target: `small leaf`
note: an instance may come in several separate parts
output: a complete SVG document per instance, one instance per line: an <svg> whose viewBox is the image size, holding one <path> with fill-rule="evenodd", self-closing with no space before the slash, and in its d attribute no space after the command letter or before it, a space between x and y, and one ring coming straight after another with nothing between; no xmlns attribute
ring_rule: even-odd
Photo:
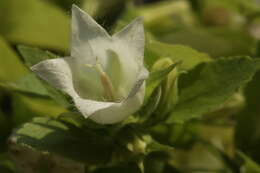
<svg viewBox="0 0 260 173"><path fill-rule="evenodd" d="M255 162L249 157L243 153L242 152L238 152L238 155L244 160L244 164L242 170L243 170L242 173L260 173L260 165L259 165Z"/></svg>
<svg viewBox="0 0 260 173"><path fill-rule="evenodd" d="M147 153L162 151L167 152L165 153L173 152L174 150L174 148L168 145L165 145L158 142L154 140L147 146Z"/></svg>
<svg viewBox="0 0 260 173"><path fill-rule="evenodd" d="M237 57L233 58L222 58L215 61L202 64L198 66L194 69L190 71L186 74L181 75L179 79L179 101L172 111L170 116L167 121L168 123L177 122L182 122L193 118L197 118L210 111L212 111L217 108L223 104L225 100L229 98L238 89L249 81L250 81L253 76L259 68L259 63L247 57Z"/></svg>
<svg viewBox="0 0 260 173"><path fill-rule="evenodd" d="M147 102L141 109L139 112L139 113L141 117L141 119L145 121L145 120L149 119L150 115L155 111L159 103L161 96L161 87L159 86L160 87L156 87L158 88L154 90L152 94L149 98Z"/></svg>
<svg viewBox="0 0 260 173"><path fill-rule="evenodd" d="M48 92L47 91L43 86L39 79L37 79L37 78L34 74L30 73L15 82L0 82L0 87L3 87L10 90L10 89L17 92L25 94L31 94L39 96L48 96Z"/></svg>
<svg viewBox="0 0 260 173"><path fill-rule="evenodd" d="M65 93L51 86L45 81L44 81L41 79L40 79L44 87L45 87L49 94L49 96L59 104L65 108L73 110L74 109L70 96L69 96Z"/></svg>
<svg viewBox="0 0 260 173"><path fill-rule="evenodd" d="M25 61L25 63L29 68L34 65L44 60L48 59L57 58L57 56L47 51L44 51L37 48L28 47L28 46L19 45L18 48L18 49Z"/></svg>
<svg viewBox="0 0 260 173"><path fill-rule="evenodd" d="M72 160L81 162L86 163L103 163L108 161L110 157L112 149L112 144L110 138L105 135L106 134L100 135L86 129L84 130L77 127L69 123L64 122L49 118L42 117L38 118L34 118L32 122L27 123L15 131L15 133L10 137L9 142L10 152L15 154L13 148L20 147L24 147L42 152L46 152L59 155Z"/></svg>

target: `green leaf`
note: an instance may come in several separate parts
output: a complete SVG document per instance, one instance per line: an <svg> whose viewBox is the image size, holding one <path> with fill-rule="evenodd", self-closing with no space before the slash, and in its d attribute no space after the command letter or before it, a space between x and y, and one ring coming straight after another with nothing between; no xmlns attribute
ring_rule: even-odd
<svg viewBox="0 0 260 173"><path fill-rule="evenodd" d="M139 112L140 116L141 119L145 121L145 120L149 119L150 116L156 109L157 108L160 101L161 95L161 87L159 86L160 87L156 87L158 88L154 90L152 94L148 99L147 103L141 108Z"/></svg>
<svg viewBox="0 0 260 173"><path fill-rule="evenodd" d="M16 152L11 148L15 148L20 146L39 151L44 152L55 154L71 159L75 161L86 163L104 163L108 161L110 157L112 150L112 144L110 139L106 134L101 135L87 129L81 129L71 124L53 119L40 117L41 118L34 118L32 122L27 123L15 131L15 133L11 136L9 140L11 153Z"/></svg>
<svg viewBox="0 0 260 173"><path fill-rule="evenodd" d="M0 87L2 87L6 89L6 90L10 90L21 93L26 95L30 95L32 94L36 96L48 96L49 94L45 87L44 87L40 81L34 74L30 73L20 79L15 82L0 82Z"/></svg>
<svg viewBox="0 0 260 173"><path fill-rule="evenodd" d="M259 68L259 61L246 57L235 57L233 58L222 58L215 61L202 64L198 66L194 69L190 71L186 74L181 75L179 79L179 100L176 106L172 111L170 116L167 121L168 123L177 122L182 122L193 118L197 118L210 111L212 111L217 108L223 104L225 100L229 98L238 89L249 81L250 81L253 76Z"/></svg>
<svg viewBox="0 0 260 173"><path fill-rule="evenodd" d="M243 172L241 173L260 173L260 165L259 165L255 162L249 157L243 153L242 152L238 152L238 154L244 161L245 162L243 166L243 170L242 168Z"/></svg>
<svg viewBox="0 0 260 173"><path fill-rule="evenodd" d="M62 94L58 97L52 94L46 89L47 83L45 87L43 84L34 74L30 73L26 75L19 80L15 82L0 82L0 89L4 89L13 96L11 102L12 104L10 110L13 114L12 116L15 123L19 124L29 120L35 116L44 116L55 117L61 113L67 110L63 108L70 108L71 106L70 102Z"/></svg>
<svg viewBox="0 0 260 173"><path fill-rule="evenodd" d="M225 164L225 167L229 170L234 173L240 173L240 169L238 164L226 153L227 152L222 150L224 149L221 149L210 142L207 141L202 138L198 137L198 141L213 154L216 156L223 162L223 167Z"/></svg>
<svg viewBox="0 0 260 173"><path fill-rule="evenodd" d="M158 35L156 38L161 41L170 44L179 44L183 45L188 46L199 51L205 52L214 58L226 56L249 55L252 51L252 47L255 47L255 42L250 35L242 30L238 30L223 28L197 28L193 27L193 28L190 27L186 29L181 29L177 31L168 33L163 35Z"/></svg>
<svg viewBox="0 0 260 173"><path fill-rule="evenodd" d="M55 58L59 57L47 51L44 51L40 49L26 46L22 45L20 45L19 44L18 49L25 61L25 64L29 67L30 67L44 60L49 59Z"/></svg>
<svg viewBox="0 0 260 173"><path fill-rule="evenodd" d="M0 57L1 61L0 66L0 80L13 81L17 80L18 79L29 72L27 70L26 68L22 63L18 56L15 53L9 46L5 41L5 40L0 37Z"/></svg>
<svg viewBox="0 0 260 173"><path fill-rule="evenodd" d="M174 148L173 147L169 145L165 145L158 142L153 139L152 140L148 145L147 148L147 154L149 153L156 152L160 152L165 151L163 152L169 153L174 151Z"/></svg>
<svg viewBox="0 0 260 173"><path fill-rule="evenodd" d="M162 57L167 57L171 58L174 62L178 62L178 61L182 62L180 65L180 70L188 70L203 62L207 62L212 60L211 59L207 54L201 53L189 47L181 45L173 45L151 40L150 40L146 43L145 60L145 61L148 65L150 68L155 62L155 61Z"/></svg>
<svg viewBox="0 0 260 173"><path fill-rule="evenodd" d="M258 149L259 149L260 141L260 133L259 135L260 128L259 124L260 120L260 101L259 103L260 94L259 90L260 86L260 71L258 71L255 75L252 81L250 81L247 85L244 90L245 100L245 105L243 110L237 115L237 119L235 131L235 141L236 145L240 150L259 163L260 163L260 153Z"/></svg>
<svg viewBox="0 0 260 173"><path fill-rule="evenodd" d="M41 0L25 0L21 1L11 0L1 0L0 3L0 35L4 36L9 42L16 43L34 45L57 50L66 51L69 46L69 18L60 8L48 3Z"/></svg>
<svg viewBox="0 0 260 173"><path fill-rule="evenodd" d="M51 87L47 82L39 78L38 79L33 75L29 76L30 80L25 83L31 87L27 87L27 92L29 88L30 90L31 88L30 92L34 92L37 94L39 94L39 90L40 88L42 92L44 87L48 93L48 95L58 103L66 108L70 108L72 107L70 99L66 94L60 91L55 88ZM50 52L41 50L37 48L35 48L24 46L19 46L18 49L25 61L26 65L30 68L31 66L36 64L44 60L49 59L56 58L58 57ZM25 89L23 85L19 85L20 90L21 89ZM42 88L40 85L41 82ZM30 82L31 79L31 83ZM33 82L34 80L34 84Z"/></svg>
<svg viewBox="0 0 260 173"><path fill-rule="evenodd" d="M193 123L193 121L182 124L167 124L163 122L159 123L158 123L154 126L152 126L149 130L150 133L155 140L161 143L166 145L173 146L176 148L180 148L184 149L190 147L188 146L192 146L196 138L196 137L194 134L198 131L196 125L196 123Z"/></svg>
<svg viewBox="0 0 260 173"><path fill-rule="evenodd" d="M41 82L48 92L49 93L48 95L55 101L62 106L67 109L74 109L73 106L71 98L65 93L49 85L46 81L42 80L41 81Z"/></svg>
<svg viewBox="0 0 260 173"><path fill-rule="evenodd" d="M3 173L14 173L16 169L15 170L15 166L14 164L11 160L11 159L7 153L2 153L4 154L0 154L0 172Z"/></svg>
<svg viewBox="0 0 260 173"><path fill-rule="evenodd" d="M12 122L15 127L29 121L34 117L39 116L56 117L60 114L67 111L67 110L62 107L56 103L56 102L51 99L43 97L39 97L24 95L25 94L22 95L18 93L13 93L11 99L12 103L11 108L12 109L8 115L12 117Z"/></svg>

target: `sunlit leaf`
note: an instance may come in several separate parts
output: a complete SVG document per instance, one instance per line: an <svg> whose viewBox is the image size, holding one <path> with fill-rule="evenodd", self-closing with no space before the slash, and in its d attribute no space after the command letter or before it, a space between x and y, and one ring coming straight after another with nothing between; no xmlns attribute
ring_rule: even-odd
<svg viewBox="0 0 260 173"><path fill-rule="evenodd" d="M111 148L112 144L108 136L99 135L94 132L78 128L74 125L49 118L34 118L32 122L28 122L18 129L15 132L9 140L11 144L10 147L11 152L16 152L11 148L22 147L26 147L43 152L48 152L60 155L73 160L85 163L100 163L108 161L112 150Z"/></svg>
<svg viewBox="0 0 260 173"><path fill-rule="evenodd" d="M146 44L145 61L149 66L150 66L154 64L154 62L160 58L165 57L171 58L174 61L172 62L176 62L180 61L181 62L180 67L179 65L180 70L186 70L191 69L197 65L203 62L206 62L211 61L211 58L206 54L197 51L189 47L181 45L176 45L168 44L156 41L151 40Z"/></svg>
<svg viewBox="0 0 260 173"><path fill-rule="evenodd" d="M237 57L233 58L225 58L219 59L215 61L202 64L198 66L194 69L190 71L186 74L181 75L179 79L179 101L173 109L170 117L167 122L180 122L194 118L197 118L204 114L217 108L237 90L242 86L251 80L253 76L259 68L259 62L256 61L247 57Z"/></svg>
<svg viewBox="0 0 260 173"><path fill-rule="evenodd" d="M24 75L27 74L27 70L20 59L6 42L5 40L0 37L0 62L1 60L0 67L0 80L14 81L18 79Z"/></svg>
<svg viewBox="0 0 260 173"><path fill-rule="evenodd" d="M45 2L41 0L25 0L21 1L13 0L0 0L0 25L1 23L0 34L5 38L13 43L19 43L39 46L57 50L65 51L68 49L69 39L69 17L62 10L55 6L49 3Z"/></svg>

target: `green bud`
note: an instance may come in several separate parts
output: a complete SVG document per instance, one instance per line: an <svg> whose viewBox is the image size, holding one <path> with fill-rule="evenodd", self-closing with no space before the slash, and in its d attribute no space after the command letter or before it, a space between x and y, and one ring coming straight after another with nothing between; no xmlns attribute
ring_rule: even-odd
<svg viewBox="0 0 260 173"><path fill-rule="evenodd" d="M167 79L163 82L162 87L162 97L161 102L160 104L165 106L166 105L169 107L177 102L177 84L178 70L176 66L170 73L169 72ZM174 63L172 59L167 57L166 58L162 58L155 62L155 63L152 68L152 72L153 71L161 70L168 67Z"/></svg>
<svg viewBox="0 0 260 173"><path fill-rule="evenodd" d="M166 68L172 64L173 64L172 58L171 60L169 57L164 57L166 58L161 58L155 62L153 66L152 67L152 71L156 71L161 70L164 68Z"/></svg>
<svg viewBox="0 0 260 173"><path fill-rule="evenodd" d="M131 142L127 144L127 148L134 153L138 154L142 153L143 155L146 151L147 144L146 143L143 139L142 139L135 136L134 140Z"/></svg>

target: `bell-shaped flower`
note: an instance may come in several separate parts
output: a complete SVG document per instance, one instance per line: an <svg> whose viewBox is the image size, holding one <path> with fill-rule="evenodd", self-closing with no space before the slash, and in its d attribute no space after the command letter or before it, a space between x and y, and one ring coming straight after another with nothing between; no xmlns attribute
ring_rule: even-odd
<svg viewBox="0 0 260 173"><path fill-rule="evenodd" d="M40 77L45 80L54 87L61 90L71 96L75 105L85 118L89 118L98 123L105 124L110 124L119 122L125 119L139 109L143 102L145 89L145 84L144 80L148 77L148 72L143 64L144 46L144 32L142 19L138 18L131 23L119 32L111 36L90 16L73 4L72 10L71 39L71 52L69 57L45 60L31 67L32 70Z"/></svg>

